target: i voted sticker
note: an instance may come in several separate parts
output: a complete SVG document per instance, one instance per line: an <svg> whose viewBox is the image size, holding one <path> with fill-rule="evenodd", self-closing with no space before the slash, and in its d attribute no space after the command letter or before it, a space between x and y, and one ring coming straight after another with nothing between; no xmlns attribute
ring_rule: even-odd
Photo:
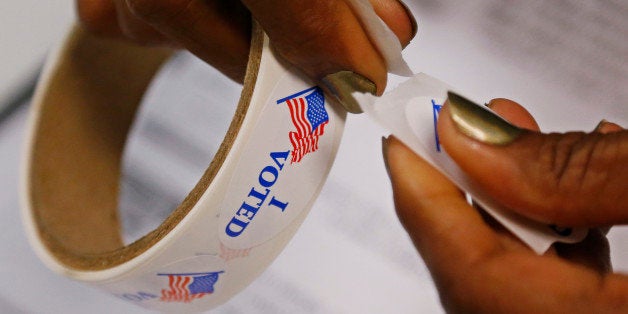
<svg viewBox="0 0 628 314"><path fill-rule="evenodd" d="M341 120L320 88L299 78L294 73L288 72L280 79L266 102L258 123L254 126L246 151L242 152L243 156L254 154L264 156L255 163L239 163L230 183L227 194L221 208L221 232L219 237L224 246L234 249L247 249L266 242L285 228L315 201L316 192L321 189L327 174L313 169L324 169L333 163L335 151L335 132L343 132L336 124Z"/></svg>

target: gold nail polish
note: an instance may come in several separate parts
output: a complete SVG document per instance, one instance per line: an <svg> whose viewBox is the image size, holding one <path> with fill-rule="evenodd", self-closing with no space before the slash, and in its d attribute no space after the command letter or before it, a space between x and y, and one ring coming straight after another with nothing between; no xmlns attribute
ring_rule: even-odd
<svg viewBox="0 0 628 314"><path fill-rule="evenodd" d="M350 71L342 71L325 76L321 81L323 89L324 89L338 100L349 113L362 113L361 108L351 94L356 91L367 93L375 94L377 91L375 84L361 75Z"/></svg>
<svg viewBox="0 0 628 314"><path fill-rule="evenodd" d="M520 136L523 130L511 124L494 113L452 92L448 92L448 99L450 116L459 131L472 138L487 144L498 145L505 145L510 143Z"/></svg>

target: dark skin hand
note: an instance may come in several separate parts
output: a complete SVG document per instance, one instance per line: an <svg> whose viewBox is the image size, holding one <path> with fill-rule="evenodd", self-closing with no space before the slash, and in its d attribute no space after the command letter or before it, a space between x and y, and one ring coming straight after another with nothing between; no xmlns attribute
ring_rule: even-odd
<svg viewBox="0 0 628 314"><path fill-rule="evenodd" d="M538 256L483 212L469 205L461 191L440 173L396 139L391 138L385 142L385 149L398 215L432 274L440 294L442 303L449 312L459 313L628 313L628 277L611 272L608 245L603 233L597 227L625 222L623 214L599 208L594 218L591 213L581 213L584 208L572 207L570 212L545 208L541 211L529 204L540 204L544 200L534 200L535 194L512 193L513 187L503 176L518 176L514 184L534 179L534 171L523 174L507 167L525 167L514 163L518 161L528 165L543 162L544 158L520 159L522 151L534 150L529 138L542 142L542 137L547 136L546 141L556 141L557 135L541 135L535 122L527 111L512 101L500 99L490 102L491 109L513 124L532 130L505 147L495 147L480 142L460 133L453 124L446 105L442 108L438 128L443 146L467 173L480 184L490 185L499 180L501 186L487 188L493 196L502 193L502 199L509 199L511 204L525 203L516 211L533 218L541 217L541 221L592 227L589 235L583 242L574 245L558 244L542 256ZM625 139L627 132L613 123L604 123L590 136L613 143L617 137ZM614 150L612 161L626 161L625 141ZM608 176L608 182L627 182L626 171L616 171ZM601 157L586 164L598 171L605 165L615 166ZM482 161L486 154L493 154L490 169ZM576 146L571 152L571 160L580 155ZM591 193L579 197L594 198L596 194ZM623 204L612 205L626 208L625 196L617 196L624 197ZM565 167L582 166L576 163ZM607 193L614 193L610 186Z"/></svg>
<svg viewBox="0 0 628 314"><path fill-rule="evenodd" d="M380 93L385 89L387 72L384 60L370 41L360 22L346 2L335 0L319 0L315 2L302 0L141 0L77 0L78 13L83 25L93 32L103 36L123 38L142 44L178 47L187 49L237 82L242 82L248 58L251 26L251 16L260 23L277 51L287 60L317 82L326 75L345 70L358 73L375 83ZM370 0L376 12L398 37L403 46L408 44L416 32L416 25L412 16L402 3L395 0Z"/></svg>

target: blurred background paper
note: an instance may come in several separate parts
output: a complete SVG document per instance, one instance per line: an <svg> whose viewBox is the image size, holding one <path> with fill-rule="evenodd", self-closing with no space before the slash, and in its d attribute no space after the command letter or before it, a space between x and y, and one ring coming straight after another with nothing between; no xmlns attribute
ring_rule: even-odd
<svg viewBox="0 0 628 314"><path fill-rule="evenodd" d="M408 2L419 23L419 34L403 53L414 70L428 73L456 87L465 95L479 103L497 97L512 98L528 107L546 131L591 130L603 118L628 126L628 3L624 1L500 1L423 0ZM338 157L327 183L302 228L272 266L246 290L215 312L222 313L442 313L437 295L428 273L395 216L391 193L381 156L380 137L387 134L363 115L350 117ZM0 221L0 276L0 313L113 313L144 313L142 309L52 273L39 262L29 247L22 230L19 212L18 177L30 86L47 50L60 39L73 18L73 0L39 1L5 1L0 12L0 207L3 217ZM240 87L187 53L180 53L168 64L146 98L126 153L120 205L127 239L131 241L152 228L178 204L200 176L216 150L234 111ZM619 227L610 232L615 270L628 271L627 228ZM391 77L391 86L404 78Z"/></svg>

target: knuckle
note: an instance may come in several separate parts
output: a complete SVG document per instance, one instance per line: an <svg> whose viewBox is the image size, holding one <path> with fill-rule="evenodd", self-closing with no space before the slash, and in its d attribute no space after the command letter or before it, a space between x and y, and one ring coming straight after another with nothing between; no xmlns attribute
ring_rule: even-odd
<svg viewBox="0 0 628 314"><path fill-rule="evenodd" d="M612 180L608 178L615 176L618 169L617 160L620 156L620 151L612 141L608 141L603 134L596 133L588 134L577 132L562 134L551 134L546 137L540 152L541 166L535 169L538 183L545 195L541 195L552 210L547 212L553 220L559 222L567 220L575 211L583 213L595 208L597 200L596 194L604 191Z"/></svg>
<svg viewBox="0 0 628 314"><path fill-rule="evenodd" d="M535 177L542 182L537 186L542 187L541 191L547 193L542 198L548 200L548 206L554 210L547 212L552 216L551 219L560 221L568 211L564 208L570 204L558 203L571 193L574 193L575 183L578 177L580 177L586 162L582 159L584 150L590 148L583 145L584 133L569 133L567 134L551 134L546 137L541 149L540 155L542 159L541 167L537 169Z"/></svg>

